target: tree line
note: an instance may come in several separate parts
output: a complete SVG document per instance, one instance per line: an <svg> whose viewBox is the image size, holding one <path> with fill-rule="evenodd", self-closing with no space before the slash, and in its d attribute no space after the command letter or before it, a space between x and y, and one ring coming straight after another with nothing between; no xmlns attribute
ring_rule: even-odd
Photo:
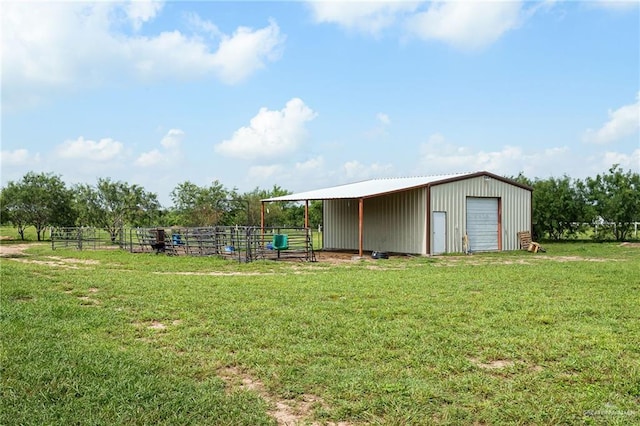
<svg viewBox="0 0 640 426"><path fill-rule="evenodd" d="M10 181L0 192L0 224L15 226L23 240L26 227L35 226L38 240L43 237L43 231L51 226L71 227L80 226L94 227L107 230L114 239L122 227L178 226L191 227L225 225L240 225L259 226L261 219L261 199L291 194L277 185L268 190L258 188L241 194L235 188L229 189L216 180L207 186L199 186L189 181L178 184L169 194L174 205L164 209L158 201L157 194L149 192L139 185L98 177L96 185L78 184L68 187L58 174L29 172L19 181ZM636 222L640 222L640 173L625 171L618 165L613 165L608 172L581 180L564 176L560 178L531 179L521 174L509 178L533 188L533 232L536 239L558 240L576 238L598 224L598 232L593 238L624 240L629 238ZM271 203L265 213L265 226L304 226L304 207L297 202ZM309 210L310 226L316 227L322 223L322 202L312 201Z"/></svg>
<svg viewBox="0 0 640 426"><path fill-rule="evenodd" d="M38 242L44 237L43 233L49 227L95 227L108 231L113 241L123 227L179 226L188 227L201 227L221 225L240 225L259 226L261 221L261 199L287 195L291 193L277 185L269 190L257 188L245 193L239 193L235 188L229 189L217 180L206 186L199 186L189 181L182 182L169 193L173 204L170 208L163 208L159 203L157 194L148 191L138 185L99 177L95 185L83 184L67 186L58 174L28 172L20 181L10 181L0 192L0 224L14 226L24 241L25 228L35 226ZM304 226L304 207L298 203L272 203L265 213L265 226ZM311 202L309 210L310 226L318 226L322 220L322 202Z"/></svg>
<svg viewBox="0 0 640 426"><path fill-rule="evenodd" d="M598 239L613 239L621 241L629 238L634 230L634 224L640 221L640 174L629 170L625 172L618 164L611 166L608 172L584 179L573 179L565 175L560 178L530 179L521 174L510 179L533 187L533 234L536 239L560 240L574 238L592 231L591 238ZM592 233L597 225L598 233Z"/></svg>

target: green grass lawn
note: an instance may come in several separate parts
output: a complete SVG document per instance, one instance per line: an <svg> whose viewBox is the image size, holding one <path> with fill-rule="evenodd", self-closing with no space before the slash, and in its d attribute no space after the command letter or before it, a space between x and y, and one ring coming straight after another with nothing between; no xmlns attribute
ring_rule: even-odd
<svg viewBox="0 0 640 426"><path fill-rule="evenodd" d="M24 241L22 241L16 227L10 226L0 226L0 244L5 243L28 242L33 242L37 241L37 235L35 227L31 226L25 228L25 237ZM41 234L41 239L44 241L50 241L49 229L48 229Z"/></svg>
<svg viewBox="0 0 640 426"><path fill-rule="evenodd" d="M640 248L608 244L546 244L547 254L520 252L345 262L340 264L289 262L258 262L246 264L210 258L189 258L110 251L50 250L49 245L34 246L25 254L0 259L1 281L0 424L80 424L245 425L277 424L272 415L284 401L300 423L423 425L428 424L537 424L640 424Z"/></svg>

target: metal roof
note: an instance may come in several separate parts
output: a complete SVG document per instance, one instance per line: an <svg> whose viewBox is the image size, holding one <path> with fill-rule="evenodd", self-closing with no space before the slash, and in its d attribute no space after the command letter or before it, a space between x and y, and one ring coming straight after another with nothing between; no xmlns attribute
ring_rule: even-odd
<svg viewBox="0 0 640 426"><path fill-rule="evenodd" d="M477 173L465 173L444 175L396 178L385 178L368 180L326 188L260 200L264 202L283 201L320 200L339 199L350 199L367 198L414 188L424 187L430 184L439 183L451 180L458 180L462 178L474 177L480 175L496 176L486 172L481 172Z"/></svg>

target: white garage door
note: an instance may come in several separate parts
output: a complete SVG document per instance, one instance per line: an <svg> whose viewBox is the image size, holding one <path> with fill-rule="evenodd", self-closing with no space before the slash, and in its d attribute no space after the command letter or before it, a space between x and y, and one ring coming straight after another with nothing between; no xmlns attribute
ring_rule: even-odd
<svg viewBox="0 0 640 426"><path fill-rule="evenodd" d="M467 233L469 240L470 251L485 251L498 250L498 198L477 198L469 197L467 200L466 212Z"/></svg>

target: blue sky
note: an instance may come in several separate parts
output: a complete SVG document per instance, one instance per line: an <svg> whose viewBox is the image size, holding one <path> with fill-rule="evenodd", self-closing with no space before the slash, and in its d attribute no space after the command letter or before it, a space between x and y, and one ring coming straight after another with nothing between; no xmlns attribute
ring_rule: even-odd
<svg viewBox="0 0 640 426"><path fill-rule="evenodd" d="M640 1L553 1L321 2L3 2L0 6L2 30L2 100L1 183L19 179L29 171L58 173L66 183L95 183L100 176L137 184L157 194L165 207L171 204L169 193L180 183L188 180L203 187L216 180L241 192L276 185L297 192L372 178L442 174L484 170L504 175L583 178L607 171L613 163L640 172Z"/></svg>

